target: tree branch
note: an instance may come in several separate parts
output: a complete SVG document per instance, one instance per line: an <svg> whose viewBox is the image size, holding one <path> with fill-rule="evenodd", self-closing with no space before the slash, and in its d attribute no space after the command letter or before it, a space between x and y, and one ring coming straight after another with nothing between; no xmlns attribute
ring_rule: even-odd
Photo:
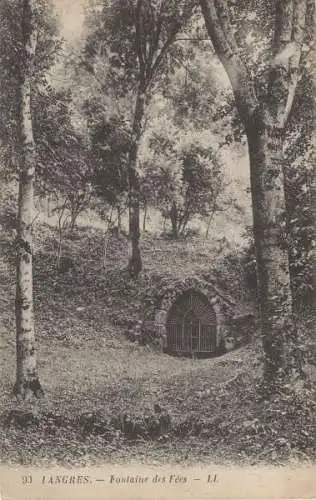
<svg viewBox="0 0 316 500"><path fill-rule="evenodd" d="M177 35L182 28L187 18L188 20L193 13L194 3L190 8L188 13L175 22L175 24L171 30L168 37L166 41L160 50L154 62L150 71L149 72L149 76L151 82L155 75L155 74L161 63L167 51L171 45L175 40ZM159 37L157 41L157 45L158 47Z"/></svg>
<svg viewBox="0 0 316 500"><path fill-rule="evenodd" d="M137 0L135 15L136 14L135 24L136 32L136 41L135 39L137 56L139 62L140 74L140 81L142 85L146 82L144 82L145 76L145 69L146 71L144 57L142 47L142 43L141 20L141 12L143 1L144 0Z"/></svg>
<svg viewBox="0 0 316 500"><path fill-rule="evenodd" d="M148 76L150 81L152 81L155 75L155 74L159 67L168 49L174 40L175 37L178 31L178 30L175 32L172 31L170 35L168 36L167 40L161 49L156 58L151 68L148 72Z"/></svg>
<svg viewBox="0 0 316 500"><path fill-rule="evenodd" d="M244 63L238 54L238 50L236 42L230 26L227 11L227 4L226 0L200 0L200 4L205 21L206 28L215 50L229 78L240 115L244 121L248 119L255 113L259 106L259 102L256 96L254 83Z"/></svg>
<svg viewBox="0 0 316 500"><path fill-rule="evenodd" d="M158 14L156 26L156 30L154 30L152 38L148 56L147 61L147 68L151 68L153 63L153 59L154 55L157 51L161 32L162 26L162 20L161 16L162 12L162 4L160 4L160 6Z"/></svg>
<svg viewBox="0 0 316 500"><path fill-rule="evenodd" d="M275 99L279 99L279 105L274 107L277 111L276 115L271 114L276 123L279 128L284 128L289 116L295 96L296 89L300 76L300 66L302 47L304 42L307 11L307 0L278 0L275 28L274 43L275 48L274 53L274 57L271 63L269 79L269 95L273 96L276 91ZM280 81L284 83L282 88L280 88Z"/></svg>

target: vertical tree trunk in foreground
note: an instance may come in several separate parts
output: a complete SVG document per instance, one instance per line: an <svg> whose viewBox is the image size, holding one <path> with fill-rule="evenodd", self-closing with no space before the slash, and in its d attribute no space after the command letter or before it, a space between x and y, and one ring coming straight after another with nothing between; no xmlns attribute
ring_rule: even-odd
<svg viewBox="0 0 316 500"><path fill-rule="evenodd" d="M316 2L314 2L313 16L312 21L312 34L313 40L311 54L311 58L313 81L313 116L312 139L312 144L311 142L312 150L311 159L313 172L312 176L312 180L310 188L310 192L313 227L313 243L311 253L311 258L313 266L313 274L312 279L313 288L312 305L312 327L314 332L316 332Z"/></svg>
<svg viewBox="0 0 316 500"><path fill-rule="evenodd" d="M289 321L292 313L292 299L289 266L288 250L285 240L284 228L285 212L285 203L284 182L282 164L282 135L280 131L266 125L263 118L258 117L249 123L247 133L250 164L252 200L257 267L258 292L263 344L266 364L266 374L269 379L274 377L278 369L286 369L286 355L284 343L284 334L286 329L290 327Z"/></svg>
<svg viewBox="0 0 316 500"><path fill-rule="evenodd" d="M137 278L142 269L142 262L139 242L140 238L140 212L139 191L140 193L138 174L136 168L137 150L138 148L136 144L132 144L132 148L129 168L129 241L130 245L128 269L131 277Z"/></svg>
<svg viewBox="0 0 316 500"><path fill-rule="evenodd" d="M312 304L312 324L313 332L316 332L316 123L314 126L315 128L313 144L313 152L312 156L313 166L313 175L312 184L310 189L311 195L312 214L313 220L313 246L311 252L311 259L313 266L313 270L312 283L313 287ZM315 87L315 93L314 95L316 99L316 84Z"/></svg>
<svg viewBox="0 0 316 500"><path fill-rule="evenodd" d="M200 0L200 4L209 36L230 80L238 111L247 135L250 163L255 244L256 248L258 284L262 336L265 355L265 378L270 385L277 381L279 375L284 374L292 364L288 351L293 336L292 321L292 304L288 252L285 240L282 236L285 216L285 200L283 170L283 149L284 133L288 117L291 110L299 75L300 58L306 20L306 0L276 0L276 13L274 38L272 44L273 55L269 70L268 94L265 100L259 100L256 93L254 81L241 57L230 22L226 0Z"/></svg>
<svg viewBox="0 0 316 500"><path fill-rule="evenodd" d="M314 147L313 156L313 166L314 172L311 189L312 217L313 215L313 245L311 254L311 258L313 266L313 271L312 282L313 286L312 305L312 324L313 332L316 332L316 141L314 138L314 142L313 147ZM315 135L316 133L316 126L315 128ZM316 91L316 85L315 87L315 93Z"/></svg>
<svg viewBox="0 0 316 500"><path fill-rule="evenodd" d="M18 222L17 247L18 245L16 288L16 337L17 359L16 382L14 390L15 394L23 399L42 394L42 389L38 378L35 348L35 337L33 311L33 287L32 264L32 237L33 209L34 200L33 195L33 188L35 165L35 148L32 125L31 112L31 82L36 46L37 35L34 18L35 1L30 0L22 2L23 7L22 22L22 33L24 42L23 55L20 60L19 112L20 126L21 159L19 179Z"/></svg>

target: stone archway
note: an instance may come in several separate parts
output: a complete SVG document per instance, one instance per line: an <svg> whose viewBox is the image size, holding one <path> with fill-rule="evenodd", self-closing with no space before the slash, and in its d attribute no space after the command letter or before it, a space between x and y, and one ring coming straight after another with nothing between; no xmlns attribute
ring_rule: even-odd
<svg viewBox="0 0 316 500"><path fill-rule="evenodd" d="M214 355L218 353L223 339L223 315L221 306L218 297L210 293L206 290L195 287L183 287L170 293L163 299L159 309L156 313L155 320L156 329L162 341L162 345L165 352L176 354L191 355L198 357L206 357Z"/></svg>
<svg viewBox="0 0 316 500"><path fill-rule="evenodd" d="M186 291L177 297L168 312L166 322L166 346L165 350L169 353L205 357L216 354L217 348L217 323L216 314L212 306L205 295L195 290L191 289Z"/></svg>

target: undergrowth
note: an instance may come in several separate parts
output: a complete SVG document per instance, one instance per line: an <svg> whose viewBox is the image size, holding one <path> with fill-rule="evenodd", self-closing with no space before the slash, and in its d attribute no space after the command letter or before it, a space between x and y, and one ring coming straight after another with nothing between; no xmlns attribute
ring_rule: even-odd
<svg viewBox="0 0 316 500"><path fill-rule="evenodd" d="M1 327L0 406L0 454L2 462L27 465L48 464L88 465L106 461L127 461L133 458L142 462L162 461L189 463L205 461L255 464L262 463L281 464L296 461L312 462L315 458L315 393L312 383L288 387L268 399L263 399L261 391L261 344L256 338L252 344L214 359L198 360L171 357L159 351L155 346L132 343L126 338L126 328L133 328L146 300L168 280L188 274L208 273L220 258L215 248L197 239L184 242L165 241L147 236L143 240L144 270L137 282L130 281L124 268L127 261L127 250L125 237L113 239L107 253L107 261L103 266L104 249L102 232L81 229L64 243L63 255L68 258L68 267L60 272L56 270L55 236L49 227L40 233L34 260L35 312L40 379L46 396L32 404L21 404L12 399L15 369L14 308L14 267L10 259L3 260L0 275L1 299L0 306ZM312 369L308 380L315 381Z"/></svg>

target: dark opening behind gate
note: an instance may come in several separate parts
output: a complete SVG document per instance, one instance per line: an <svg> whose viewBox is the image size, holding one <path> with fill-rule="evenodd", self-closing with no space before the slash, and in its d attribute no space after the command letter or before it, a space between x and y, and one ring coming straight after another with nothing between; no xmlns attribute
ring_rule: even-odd
<svg viewBox="0 0 316 500"><path fill-rule="evenodd" d="M175 354L190 355L201 357L207 357L216 354L216 343L217 328L215 311L205 296L201 293L191 290L182 294L174 303L170 309L168 314L166 326L167 334L167 352Z"/></svg>

